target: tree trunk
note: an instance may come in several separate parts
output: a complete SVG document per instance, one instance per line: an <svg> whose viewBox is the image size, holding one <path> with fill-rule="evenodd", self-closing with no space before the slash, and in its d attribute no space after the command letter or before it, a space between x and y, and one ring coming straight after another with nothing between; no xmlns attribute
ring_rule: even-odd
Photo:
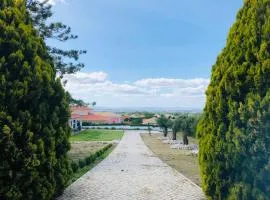
<svg viewBox="0 0 270 200"><path fill-rule="evenodd" d="M166 127L164 127L164 137L167 137L168 133L168 128Z"/></svg>
<svg viewBox="0 0 270 200"><path fill-rule="evenodd" d="M183 133L183 141L184 145L188 145L189 141L188 140L188 135L185 133Z"/></svg>
<svg viewBox="0 0 270 200"><path fill-rule="evenodd" d="M150 137L151 135L151 130L149 122L148 124L148 130Z"/></svg>
<svg viewBox="0 0 270 200"><path fill-rule="evenodd" d="M173 130L173 134L172 137L173 135L172 140L176 140L176 134L177 132Z"/></svg>

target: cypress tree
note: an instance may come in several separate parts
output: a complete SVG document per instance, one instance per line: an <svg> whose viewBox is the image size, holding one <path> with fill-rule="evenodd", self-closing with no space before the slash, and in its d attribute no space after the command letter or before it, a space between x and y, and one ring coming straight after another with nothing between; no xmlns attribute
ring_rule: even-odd
<svg viewBox="0 0 270 200"><path fill-rule="evenodd" d="M270 0L245 0L242 8L239 12L235 23L230 30L226 45L213 67L210 84L206 92L207 100L202 120L200 122L197 131L200 140L199 147L200 145L199 159L204 191L210 199L250 199L265 200L270 199Z"/></svg>
<svg viewBox="0 0 270 200"><path fill-rule="evenodd" d="M39 36L33 25L32 20L25 7L26 3L24 0L1 0L0 3L0 159L0 199L51 199L62 191L68 178L70 171L68 160L66 154L70 147L68 140L70 129L68 125L69 111L68 104L66 100L66 94L61 84L59 79L56 79L56 74L53 65L53 60L49 55L43 40Z"/></svg>

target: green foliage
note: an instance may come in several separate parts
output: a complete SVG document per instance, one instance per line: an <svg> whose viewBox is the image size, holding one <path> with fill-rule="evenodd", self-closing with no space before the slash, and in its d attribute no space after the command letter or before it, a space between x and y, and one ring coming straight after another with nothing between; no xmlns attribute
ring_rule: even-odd
<svg viewBox="0 0 270 200"><path fill-rule="evenodd" d="M73 135L70 138L71 141L108 141L117 140L121 139L123 135L123 131L107 130L95 130L89 129L87 130L81 131L80 133Z"/></svg>
<svg viewBox="0 0 270 200"><path fill-rule="evenodd" d="M173 140L176 140L176 133L180 131L183 132L183 142L184 144L188 144L188 136L194 136L195 130L197 125L198 119L196 116L182 115L180 115L173 123L172 127L173 133Z"/></svg>
<svg viewBox="0 0 270 200"><path fill-rule="evenodd" d="M55 40L59 42L65 42L69 40L77 39L79 36L71 34L71 28L60 22L52 22L50 18L53 16L52 10L52 6L48 2L49 0L26 0L26 7L30 14L33 22L33 24L38 32L39 36L47 40ZM65 74L73 73L79 70L84 67L84 63L78 63L78 58L79 60L80 55L87 53L85 50L66 50L50 46L46 46L47 50L50 54L53 59L53 61L55 68L61 77Z"/></svg>
<svg viewBox="0 0 270 200"><path fill-rule="evenodd" d="M132 118L131 121L131 125L137 126L135 125L141 125L142 123L142 119L140 118Z"/></svg>
<svg viewBox="0 0 270 200"><path fill-rule="evenodd" d="M153 113L148 112L144 112L143 114L146 119L149 119L155 116L155 114Z"/></svg>
<svg viewBox="0 0 270 200"><path fill-rule="evenodd" d="M66 154L70 147L68 140L70 129L68 125L69 114L69 108L66 98L66 94L62 87L60 80L56 78L53 61L47 51L43 40L33 27L32 20L25 8L25 1L3 0L0 3L0 150L0 199L10 199L14 200L19 199L49 199L62 192L68 179L71 171Z"/></svg>
<svg viewBox="0 0 270 200"><path fill-rule="evenodd" d="M197 133L200 140L200 146L199 159L204 190L209 199L256 199L265 200L270 199L270 88L270 0L245 0L244 6L238 13L236 22L231 29L227 40L227 44L218 58L212 70L212 75L210 84L207 90L207 101L202 119L199 123Z"/></svg>
<svg viewBox="0 0 270 200"><path fill-rule="evenodd" d="M78 163L79 167L79 168L83 168L86 164L85 160L83 158L82 160L80 159Z"/></svg>
<svg viewBox="0 0 270 200"><path fill-rule="evenodd" d="M89 103L87 103L80 99L74 99L68 91L67 94L67 101L68 101L70 105L85 106L89 106Z"/></svg>
<svg viewBox="0 0 270 200"><path fill-rule="evenodd" d="M86 159L85 157L85 161L86 165L88 165L92 163L95 159L96 158L92 155L88 156Z"/></svg>
<svg viewBox="0 0 270 200"><path fill-rule="evenodd" d="M76 173L78 171L79 167L77 163L75 162L71 162L71 166L73 173Z"/></svg>

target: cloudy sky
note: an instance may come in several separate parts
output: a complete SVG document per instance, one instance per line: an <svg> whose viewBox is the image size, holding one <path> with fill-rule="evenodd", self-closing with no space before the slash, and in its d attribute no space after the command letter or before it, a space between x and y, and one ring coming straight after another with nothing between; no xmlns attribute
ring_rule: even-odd
<svg viewBox="0 0 270 200"><path fill-rule="evenodd" d="M62 44L49 41L53 45L68 49L76 48L88 50L87 54L81 57L81 61L87 66L79 73L66 76L67 83L66 88L76 98L80 98L89 102L96 101L98 106L115 107L181 107L203 108L205 100L205 90L208 84L212 66L217 56L224 47L228 31L235 19L237 11L242 5L242 0L138 0L52 0L54 13L54 20L58 20L72 27L74 33L79 35L79 39Z"/></svg>

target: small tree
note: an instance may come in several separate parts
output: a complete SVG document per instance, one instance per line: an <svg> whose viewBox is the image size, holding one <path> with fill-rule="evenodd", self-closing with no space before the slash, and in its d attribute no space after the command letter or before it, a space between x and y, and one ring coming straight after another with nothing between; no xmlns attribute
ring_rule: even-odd
<svg viewBox="0 0 270 200"><path fill-rule="evenodd" d="M183 143L186 145L188 145L189 141L188 140L188 136L190 136L194 134L196 125L196 121L194 117L185 115L181 115L175 120L172 127L173 131L173 140L176 140L176 134L179 130L180 131L183 133Z"/></svg>
<svg viewBox="0 0 270 200"><path fill-rule="evenodd" d="M183 142L186 146L187 145L189 144L188 137L189 136L193 135L195 132L195 121L193 117L184 117L184 119L182 125L183 138Z"/></svg>
<svg viewBox="0 0 270 200"><path fill-rule="evenodd" d="M180 117L178 118L173 121L172 130L172 140L176 140L177 138L177 132L181 130L182 124L183 123L181 118Z"/></svg>
<svg viewBox="0 0 270 200"><path fill-rule="evenodd" d="M142 119L140 118L132 118L131 123L131 125L138 126L142 124Z"/></svg>
<svg viewBox="0 0 270 200"><path fill-rule="evenodd" d="M147 124L148 128L148 130L150 137L151 135L151 128L149 123Z"/></svg>
<svg viewBox="0 0 270 200"><path fill-rule="evenodd" d="M169 129L172 125L172 121L163 115L162 115L157 119L157 123L159 127L163 129L164 137L167 137L168 133L168 127Z"/></svg>

